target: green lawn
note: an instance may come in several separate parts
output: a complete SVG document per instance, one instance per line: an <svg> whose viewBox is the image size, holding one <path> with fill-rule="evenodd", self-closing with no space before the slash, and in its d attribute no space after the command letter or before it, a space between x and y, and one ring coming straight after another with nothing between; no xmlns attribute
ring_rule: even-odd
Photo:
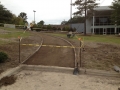
<svg viewBox="0 0 120 90"><path fill-rule="evenodd" d="M78 38L82 38L84 41L97 42L109 43L116 44L120 44L120 37L118 37L115 35L99 35L85 36L81 35L77 35L73 38L71 38L69 39L78 40ZM66 37L66 34L51 34L54 35L64 37Z"/></svg>
<svg viewBox="0 0 120 90"><path fill-rule="evenodd" d="M9 39L14 38L18 39L18 37L26 37L30 35L30 33L29 32L25 32L24 34L24 30L20 29L22 30L8 28L0 27L0 29L5 30L5 33L0 33L0 44L3 44L8 42L9 43L9 41L8 41ZM6 40L4 40L5 38ZM7 39L8 39L8 40L7 40Z"/></svg>
<svg viewBox="0 0 120 90"><path fill-rule="evenodd" d="M3 29L9 31L16 31L16 29L12 28L8 28L0 27L0 29Z"/></svg>

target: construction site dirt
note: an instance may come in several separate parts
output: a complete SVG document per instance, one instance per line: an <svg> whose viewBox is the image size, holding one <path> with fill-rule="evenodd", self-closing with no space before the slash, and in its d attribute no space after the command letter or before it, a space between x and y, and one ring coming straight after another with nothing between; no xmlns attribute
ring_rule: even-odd
<svg viewBox="0 0 120 90"><path fill-rule="evenodd" d="M114 44L110 44L97 42L89 42L85 41L84 43L84 47L85 51L83 52L82 53L81 59L82 61L82 66L83 68L92 69L108 70L113 70L113 66L116 65L120 66L120 46ZM38 53L35 55L39 56L35 58L31 58L34 59L30 62L29 60L29 64L44 65L52 66L69 67L74 67L73 63L74 59L73 53L72 55L70 48L68 51L68 48L62 48L42 47ZM3 45L0 45L0 51L3 51L7 53L9 57L9 59L4 63L0 63L0 70L3 71L8 69L11 68L15 67L19 65L19 43L18 39L15 39L15 42ZM41 35L43 36L45 44L50 45L57 43L55 44L58 45L64 45L64 43L63 41L58 39L58 40L51 37L45 35L40 32L35 32L33 31L31 35L32 36L27 37L22 39L21 44L40 44L41 41L40 36ZM38 46L21 45L21 52L20 59L22 63L25 60L37 50ZM75 46L79 46L79 40L75 40L65 37L63 38L67 39L72 42ZM50 36L50 33L46 33L49 34Z"/></svg>

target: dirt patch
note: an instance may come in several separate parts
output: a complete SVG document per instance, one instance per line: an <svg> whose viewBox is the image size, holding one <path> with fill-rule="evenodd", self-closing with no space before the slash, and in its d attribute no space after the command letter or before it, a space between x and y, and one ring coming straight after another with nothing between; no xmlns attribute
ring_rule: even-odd
<svg viewBox="0 0 120 90"><path fill-rule="evenodd" d="M0 75L3 71L4 70L0 70Z"/></svg>
<svg viewBox="0 0 120 90"><path fill-rule="evenodd" d="M120 84L120 80L119 78L103 77L99 76L85 75L75 75L64 73L54 72L38 71L40 70L34 71L28 70L24 70L20 72L16 75L17 77L16 83L15 83L11 85L6 87L4 86L0 89L3 90L19 90L17 89L22 90L118 90L118 88Z"/></svg>
<svg viewBox="0 0 120 90"><path fill-rule="evenodd" d="M12 75L12 76L7 77L3 77L0 81L0 87L9 85L14 84L17 78L16 77Z"/></svg>
<svg viewBox="0 0 120 90"><path fill-rule="evenodd" d="M17 39L18 40L13 40L9 43L1 45L0 46L0 51L3 52L7 53L9 58L5 63L0 63L0 70L6 70L10 68L13 68L19 65L20 64L19 61L19 40ZM28 58L28 57L34 53L34 51L39 47L33 46L21 46L23 45L20 46L21 50L20 61L22 62ZM38 33L30 32L32 34L28 37L24 38L21 40L21 44L39 44L41 40Z"/></svg>
<svg viewBox="0 0 120 90"><path fill-rule="evenodd" d="M95 42L89 42L85 41L84 45L85 51L83 52L82 50L82 67L92 69L109 70L113 70L113 66L116 65L120 67L120 46L112 44L99 43ZM35 64L37 64L36 63L40 65L50 65L50 64L54 66L59 65L61 61L61 66L68 67L68 66L72 67L74 66L69 64L74 62L70 59L73 59L72 54L65 49L59 48L55 49L48 47L43 47L39 53L37 53L38 58L36 58L37 62L31 62ZM9 44L0 45L0 51L3 51L8 54L9 58L10 59L6 61L8 62L2 63L0 65L0 70L4 70L15 67L19 65L19 55L18 51L19 49L18 40L15 41L17 42L7 43ZM21 44L39 44L41 41L41 40L40 36L43 35L41 32L30 32L31 34L31 36L27 37L22 39ZM21 62L27 59L29 56L33 54L33 52L39 47L33 46L23 46L21 45ZM63 45L63 44L58 42L57 39L52 41L53 40L46 36L44 36L45 42L44 44L48 44L46 45L57 43L57 45ZM71 41L77 48L80 44L78 40L76 40L68 39L67 37L64 39L67 39ZM79 56L77 56L77 60L80 61ZM78 48L78 52L77 52L79 55L79 48ZM68 64L64 65L64 63L65 62ZM41 64L40 62L41 60ZM59 56L60 55L62 56ZM71 61L73 62L70 62Z"/></svg>
<svg viewBox="0 0 120 90"><path fill-rule="evenodd" d="M73 49L69 48L63 48L51 47L47 46L45 47L41 47L41 48L38 52L25 62L25 64L32 65L42 65L53 66L68 67L74 67L74 56ZM50 35L40 34L43 38L44 39L44 43L42 44L47 45L55 45L62 46L67 45L65 46L70 46L69 44L62 40L54 37L48 36Z"/></svg>

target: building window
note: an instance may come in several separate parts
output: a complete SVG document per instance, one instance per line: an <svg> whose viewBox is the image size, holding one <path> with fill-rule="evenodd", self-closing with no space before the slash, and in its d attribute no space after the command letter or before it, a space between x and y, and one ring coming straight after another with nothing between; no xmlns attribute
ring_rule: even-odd
<svg viewBox="0 0 120 90"><path fill-rule="evenodd" d="M111 25L111 22L110 17L95 17L94 25L98 26L103 25Z"/></svg>

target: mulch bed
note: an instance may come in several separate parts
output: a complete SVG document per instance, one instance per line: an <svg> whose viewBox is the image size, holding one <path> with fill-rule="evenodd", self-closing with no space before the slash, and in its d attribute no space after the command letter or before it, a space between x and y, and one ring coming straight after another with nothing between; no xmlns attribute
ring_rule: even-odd
<svg viewBox="0 0 120 90"><path fill-rule="evenodd" d="M8 77L3 77L0 81L0 87L10 85L14 84L17 78L13 75Z"/></svg>

